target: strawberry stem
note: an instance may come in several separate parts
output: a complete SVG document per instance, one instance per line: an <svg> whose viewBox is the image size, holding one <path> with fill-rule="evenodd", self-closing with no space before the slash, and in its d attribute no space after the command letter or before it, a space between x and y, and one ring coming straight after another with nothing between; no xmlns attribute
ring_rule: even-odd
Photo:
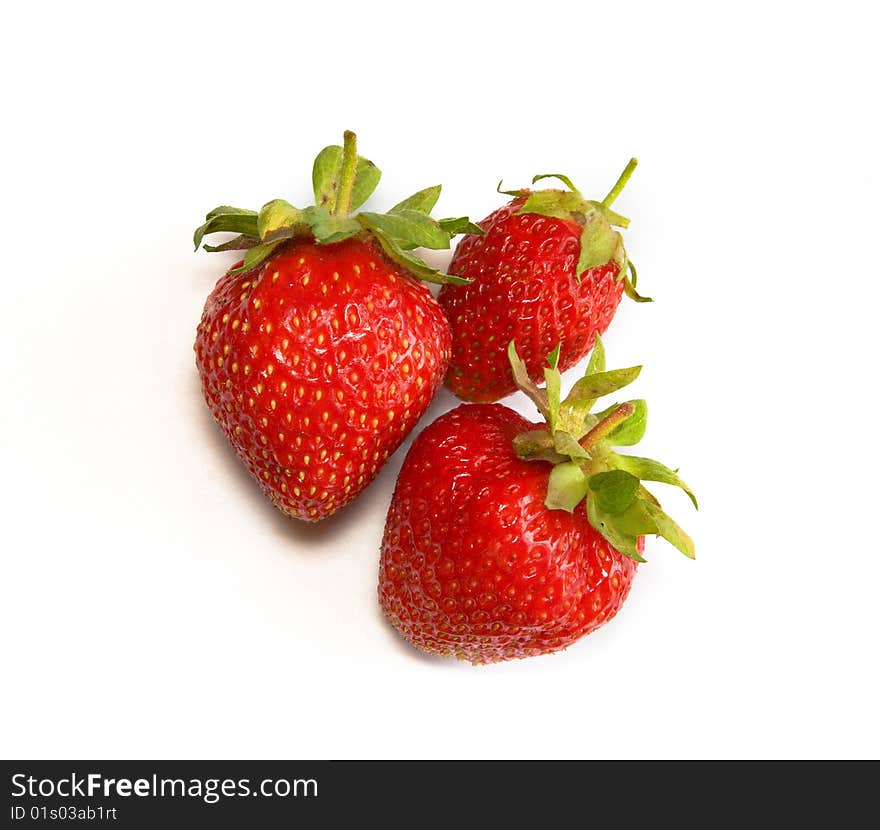
<svg viewBox="0 0 880 830"><path fill-rule="evenodd" d="M611 413L590 430L579 442L582 448L588 451L597 443L605 437L632 414L635 410L635 406L631 403L627 402L620 405Z"/></svg>
<svg viewBox="0 0 880 830"><path fill-rule="evenodd" d="M603 200L602 205L606 207L610 207L625 187L627 183L638 163L637 158L631 158L629 162L623 171L615 184Z"/></svg>
<svg viewBox="0 0 880 830"><path fill-rule="evenodd" d="M342 166L336 203L333 210L333 215L344 218L348 216L351 204L357 161L356 136L352 131L346 130L344 134Z"/></svg>

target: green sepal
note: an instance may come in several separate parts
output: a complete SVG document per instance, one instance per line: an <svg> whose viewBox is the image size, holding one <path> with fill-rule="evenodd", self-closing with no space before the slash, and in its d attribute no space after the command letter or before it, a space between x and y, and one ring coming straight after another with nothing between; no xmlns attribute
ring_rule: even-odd
<svg viewBox="0 0 880 830"><path fill-rule="evenodd" d="M381 178L381 171L374 163L358 155L355 177L349 209L352 212L365 203L375 190Z"/></svg>
<svg viewBox="0 0 880 830"><path fill-rule="evenodd" d="M595 498L587 497L586 502L587 517L590 523L616 550L636 561L642 563L646 561L640 554L638 550L638 536L622 531L612 515L602 511Z"/></svg>
<svg viewBox="0 0 880 830"><path fill-rule="evenodd" d="M611 453L608 458L609 462L617 469L629 473L643 481L651 481L667 484L681 488L690 498L695 508L699 508L696 496L686 483L678 476L677 472L652 459L640 457Z"/></svg>
<svg viewBox="0 0 880 830"><path fill-rule="evenodd" d="M691 560L695 558L695 547L692 539L679 525L660 508L649 502L640 502L645 505L645 509L654 522L657 534L665 539Z"/></svg>
<svg viewBox="0 0 880 830"><path fill-rule="evenodd" d="M605 370L605 350L601 340L597 336L584 378L577 381L565 401L560 401L559 349L554 349L548 357L548 367L545 371L546 386L543 390L531 381L512 341L508 344L508 353L516 385L534 402L550 427L530 430L514 437L513 444L518 457L526 461L544 461L554 465L549 475L545 505L550 509L572 510L585 496L588 521L615 549L639 562L645 561L638 552L639 537L650 534L662 536L688 557L694 557L694 545L689 536L666 514L653 494L644 487L642 481L657 481L681 487L698 507L694 494L674 471L651 459L616 454L611 447L636 443L644 435L647 418L647 404L640 399L614 405L595 415L589 411L596 399L624 387L639 375L640 366L610 371Z"/></svg>
<svg viewBox="0 0 880 830"><path fill-rule="evenodd" d="M485 235L485 231L478 225L470 221L468 217L452 217L438 220L438 223L442 229L451 236L466 234L481 236Z"/></svg>
<svg viewBox="0 0 880 830"><path fill-rule="evenodd" d="M586 216L580 239L580 254L576 270L576 276L579 280L584 272L607 263L614 258L621 244L621 235L613 229L607 218L599 210L594 210Z"/></svg>
<svg viewBox="0 0 880 830"><path fill-rule="evenodd" d="M318 244L330 244L356 235L363 232L362 225L352 218L333 215L323 206L311 206L304 209L299 209L282 199L275 199L263 206L257 218L257 229L262 243L267 244L278 242L301 235L311 234Z"/></svg>
<svg viewBox="0 0 880 830"><path fill-rule="evenodd" d="M685 555L692 559L695 557L694 543L687 533L658 506L651 502L641 499L635 499L626 510L617 514L605 512L592 494L587 499L587 511L588 519L595 529L619 551L639 562L644 562L637 549L638 536L653 534L664 538Z"/></svg>
<svg viewBox="0 0 880 830"><path fill-rule="evenodd" d="M581 423L597 399L627 386L637 378L641 370L641 365L622 369L594 373L586 375L575 383L562 405L562 409L566 413L566 417L574 422Z"/></svg>
<svg viewBox="0 0 880 830"><path fill-rule="evenodd" d="M206 220L212 219L218 216L228 215L256 216L258 212L249 209L227 206L219 206L206 214Z"/></svg>
<svg viewBox="0 0 880 830"><path fill-rule="evenodd" d="M634 501L640 485L638 478L621 470L612 470L591 475L588 480L589 489L602 511L611 514L623 513Z"/></svg>
<svg viewBox="0 0 880 830"><path fill-rule="evenodd" d="M441 186L437 185L419 191L391 208L387 213L406 216L409 212L414 211L428 216L435 205L441 192ZM452 217L437 220L431 219L430 221L449 237L461 234L468 234L483 235L484 231L477 225L471 222L468 217ZM439 248L449 247L447 238L446 245L440 244L434 246L423 246Z"/></svg>
<svg viewBox="0 0 880 830"><path fill-rule="evenodd" d="M556 173L542 173L533 177L532 184L548 178L555 178L567 186L570 190L549 189L534 191L526 189L516 190L502 190L502 182L498 183L497 192L524 199L517 214L537 214L575 222L581 225L580 253L576 269L576 276L579 282L585 272L613 261L618 263L618 279L624 279L627 259L622 237L613 227L627 228L630 223L629 218L613 210L611 206L629 179L637 163L635 159L631 159L611 190L602 201L586 200L567 175ZM648 298L641 297L635 289L635 280L625 282L624 289L627 296L638 302L647 302Z"/></svg>
<svg viewBox="0 0 880 830"><path fill-rule="evenodd" d="M636 302L641 303L653 302L652 298L640 295L636 290L637 278L637 272L635 267L631 260L627 259L625 269L623 267L620 273L624 275L623 279L624 285L624 291L627 296ZM629 276L625 275L625 270L629 271Z"/></svg>
<svg viewBox="0 0 880 830"><path fill-rule="evenodd" d="M233 274L240 274L251 270L260 264L269 257L280 243L277 242L269 244L259 244L246 251L243 264L239 267L234 269L230 269L228 273Z"/></svg>
<svg viewBox="0 0 880 830"><path fill-rule="evenodd" d="M517 211L518 215L529 214L537 214L560 219L572 220L572 213L581 213L585 204L583 198L579 193L559 190L541 190L530 193L521 208Z"/></svg>
<svg viewBox="0 0 880 830"><path fill-rule="evenodd" d="M561 399L561 374L557 369L553 368L544 368L545 386L546 393L548 400L549 422L551 430L556 430L558 426L559 422Z"/></svg>
<svg viewBox="0 0 880 830"><path fill-rule="evenodd" d="M543 417L550 423L551 416L547 392L538 388L528 375L527 367L516 351L515 341L511 340L508 345L508 358L510 363L515 384L536 406Z"/></svg>
<svg viewBox="0 0 880 830"><path fill-rule="evenodd" d="M235 250L243 250L251 248L260 243L260 239L242 234L226 242L216 246L205 244L202 246L205 251L210 252L217 252Z"/></svg>
<svg viewBox="0 0 880 830"><path fill-rule="evenodd" d="M660 508L659 504L649 492L640 487L639 497L632 502L630 506L620 513L613 516L612 520L618 532L628 535L637 536L657 534L657 526L648 508Z"/></svg>
<svg viewBox="0 0 880 830"><path fill-rule="evenodd" d="M402 248L392 239L380 230L376 229L371 229L372 234L387 255L399 265L423 281L440 284L466 285L472 281L444 273L433 268L421 259L409 253Z"/></svg>
<svg viewBox="0 0 880 830"><path fill-rule="evenodd" d="M343 148L338 145L330 145L321 150L315 159L312 172L313 191L316 205L330 211L335 208L342 169Z"/></svg>
<svg viewBox="0 0 880 830"><path fill-rule="evenodd" d="M592 351L585 373L586 376L602 373L606 370L606 355L603 342L598 334L596 334Z"/></svg>
<svg viewBox="0 0 880 830"><path fill-rule="evenodd" d="M419 211L410 209L403 209L393 214L382 214L370 212L361 212L357 217L363 226L372 231L379 231L394 241L398 247L408 250L418 247L424 247L432 249L447 249L450 245L450 235L442 230L436 220Z"/></svg>
<svg viewBox="0 0 880 830"><path fill-rule="evenodd" d="M343 155L343 146L331 145L322 150L314 161L312 175L315 204L332 213L336 205L342 171ZM381 177L381 171L370 161L358 155L349 211L352 211L364 203L374 191Z"/></svg>
<svg viewBox="0 0 880 830"><path fill-rule="evenodd" d="M302 224L304 220L303 216L304 212L282 199L275 199L265 204L260 211L257 220L257 230L260 240L266 244L290 238L294 235L296 226Z"/></svg>
<svg viewBox="0 0 880 830"><path fill-rule="evenodd" d="M674 520L665 513L656 501L639 498L624 512L618 515L608 517L616 532L622 535L638 536L643 535L656 535L665 539L691 560L695 558L695 547L692 539Z"/></svg>
<svg viewBox="0 0 880 830"><path fill-rule="evenodd" d="M574 461L590 459L590 454L580 445L575 437L569 432L562 430L554 430L552 434L553 436L553 446L556 451Z"/></svg>
<svg viewBox="0 0 880 830"><path fill-rule="evenodd" d="M246 262L234 272L250 270L274 251L276 245L285 240L308 236L320 244L333 244L352 237L371 234L389 257L414 276L427 281L443 284L466 285L473 281L444 273L409 252L418 246L439 250L449 248L452 236L463 233L482 234L483 230L465 217L454 217L438 220L429 215L441 192L440 185L424 188L396 205L386 214L365 212L353 217L349 215L369 198L381 178L381 171L370 161L356 154L356 134L345 130L343 146L331 145L320 151L313 164L312 179L316 205L301 209L280 198L267 202L259 212L227 206L217 207L206 216L206 221L194 232L194 242L197 249L207 233L228 232L239 234L236 238L218 246L204 246L210 251L247 250Z"/></svg>
<svg viewBox="0 0 880 830"><path fill-rule="evenodd" d="M647 402L642 399L627 401L635 407L634 412L608 435L605 440L610 446L630 446L639 442L645 434L647 423ZM619 404L615 404L596 414L596 417L601 420L615 410Z"/></svg>
<svg viewBox="0 0 880 830"><path fill-rule="evenodd" d="M498 182L496 189L496 192L503 195L507 195L519 198L527 196L530 192L527 188L515 190L502 190L503 179Z"/></svg>
<svg viewBox="0 0 880 830"><path fill-rule="evenodd" d="M638 276L637 271L634 264L631 260L627 259L626 266L629 272L630 282L634 290L637 286Z"/></svg>
<svg viewBox="0 0 880 830"><path fill-rule="evenodd" d="M355 219L331 215L324 208L312 207L305 210L311 231L317 243L322 244L328 244L352 237L362 232L362 226Z"/></svg>
<svg viewBox="0 0 880 830"><path fill-rule="evenodd" d="M650 502L654 504L655 506L660 507L660 502L654 497L652 493L645 488L644 485L640 485L639 492L639 498Z"/></svg>
<svg viewBox="0 0 880 830"><path fill-rule="evenodd" d="M579 189L574 185L569 177L563 174L555 173L548 174L537 174L532 179L532 184L534 184L541 180L549 178L555 178L562 182L574 193L580 193Z"/></svg>
<svg viewBox="0 0 880 830"><path fill-rule="evenodd" d="M268 203L261 209L258 219L258 227L261 241L266 244L282 241L304 234L311 234L319 244L330 244L356 235L362 232L362 227L358 222L350 218L330 214L324 206L311 206L301 210L280 199L276 199Z"/></svg>
<svg viewBox="0 0 880 830"><path fill-rule="evenodd" d="M555 436L546 429L537 429L518 434L513 441L514 450L520 459L531 461L541 460L556 464L569 460L569 456L559 452L556 448Z"/></svg>
<svg viewBox="0 0 880 830"><path fill-rule="evenodd" d="M625 229L629 227L630 222L629 218L615 212L599 203L593 202L588 203L597 207L602 213L610 225L623 228Z"/></svg>
<svg viewBox="0 0 880 830"><path fill-rule="evenodd" d="M586 495L589 489L587 479L578 463L570 461L556 464L550 474L547 492L545 500L545 506L550 509L561 509L571 513Z"/></svg>
<svg viewBox="0 0 880 830"><path fill-rule="evenodd" d="M432 211L440 195L442 187L441 185L436 185L419 191L395 205L387 212L394 214L406 210L413 210L428 214Z"/></svg>
<svg viewBox="0 0 880 830"><path fill-rule="evenodd" d="M258 237L257 218L257 213L254 211L226 206L220 206L207 214L205 223L196 229L193 236L194 248L198 249L205 235L217 232L231 232L252 237Z"/></svg>
<svg viewBox="0 0 880 830"><path fill-rule="evenodd" d="M561 399L561 374L558 369L559 358L561 347L561 343L547 356L548 368L544 368L545 386L548 402L548 408L550 416L549 422L552 432L557 429L559 418Z"/></svg>

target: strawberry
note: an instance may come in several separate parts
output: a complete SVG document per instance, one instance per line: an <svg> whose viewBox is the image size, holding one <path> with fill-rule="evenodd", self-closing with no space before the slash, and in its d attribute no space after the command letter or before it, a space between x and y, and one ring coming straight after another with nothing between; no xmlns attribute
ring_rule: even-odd
<svg viewBox="0 0 880 830"><path fill-rule="evenodd" d="M618 453L615 447L636 444L646 429L646 405L640 400L616 404L594 415L589 411L597 398L622 388L638 375L640 367L605 372L602 342L598 338L589 367L564 401L560 401L559 350L552 352L544 390L532 383L511 341L510 356L518 386L535 402L547 422L535 425L500 404L463 405L439 418L418 436L402 466L387 518L381 553L379 596L384 613L402 636L422 651L486 664L561 650L611 619L625 601L643 551L645 533L662 536L691 558L694 545L641 482L647 480L676 485L695 497L675 472L656 461Z"/></svg>
<svg viewBox="0 0 880 830"><path fill-rule="evenodd" d="M421 191L383 214L365 212L349 216L372 192L381 176L374 164L357 156L354 135L346 132L344 147L328 146L317 157L313 171L316 205L301 210L280 199L269 202L258 212L222 206L210 212L194 236L197 249L204 235L221 230L240 234L234 240L207 250L245 249L244 260L221 277L206 303L195 341L196 361L208 407L232 446L272 502L287 515L313 522L327 517L359 495L421 417L445 375L450 353L450 330L440 307L419 279L440 282L462 282L433 269L409 251L416 246L448 248L452 233L473 228L466 219L434 220L429 214L440 193L440 186Z"/></svg>
<svg viewBox="0 0 880 830"><path fill-rule="evenodd" d="M453 338L453 354L446 382L453 393L466 401L493 402L515 391L507 360L506 344L514 339L532 379L540 378L544 357L557 344L562 344L563 371L578 363L592 347L595 336L608 328L624 292L637 301L650 301L635 292L637 274L624 249L622 237L612 226L628 227L629 220L610 209L626 183L638 163L633 158L603 201L587 201L564 174L535 175L533 183L548 176L562 180L570 190L502 191L515 199L480 222L484 235L466 235L458 245L448 271L473 281L466 286L444 286L438 298L451 323Z"/></svg>

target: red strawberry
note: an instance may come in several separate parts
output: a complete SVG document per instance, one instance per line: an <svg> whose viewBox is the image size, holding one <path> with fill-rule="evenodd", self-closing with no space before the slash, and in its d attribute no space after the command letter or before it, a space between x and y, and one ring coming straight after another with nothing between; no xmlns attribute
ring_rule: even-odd
<svg viewBox="0 0 880 830"><path fill-rule="evenodd" d="M480 223L485 235L466 235L458 245L448 271L473 280L468 286L444 286L438 298L451 323L453 337L453 354L446 385L461 399L478 402L493 402L515 391L507 363L506 344L514 340L533 380L540 377L545 355L557 344L562 344L563 371L578 363L589 351L596 335L604 332L611 321L624 291L637 301L648 301L635 292L636 272L626 254L620 234L611 226L627 227L629 220L611 211L611 206L637 165L633 158L603 202L587 201L566 177L555 173L571 190L503 191L516 198ZM532 183L548 176L538 175Z"/></svg>
<svg viewBox="0 0 880 830"><path fill-rule="evenodd" d="M444 376L450 353L449 327L433 296L415 277L443 282L449 279L406 251L417 246L448 247L451 233L469 226L466 220L434 220L428 215L439 194L440 186L424 190L384 214L347 215L370 195L381 175L373 164L356 156L353 134L346 133L345 147L328 147L318 156L313 173L317 206L301 210L277 199L258 212L223 207L211 212L195 237L197 247L206 232L235 231L242 235L231 242L208 250L247 248L244 262L224 275L208 298L195 341L196 360L208 406L237 453L272 501L287 515L310 521L326 518L352 499L366 486L424 412Z"/></svg>
<svg viewBox="0 0 880 830"><path fill-rule="evenodd" d="M602 344L598 339L588 371L562 403L559 398L558 350L552 354L546 391L533 386L511 344L511 356L520 386L536 403L548 423L534 425L502 405L463 405L439 418L419 435L403 464L388 515L382 548L379 582L380 604L394 627L417 649L483 664L561 650L611 619L625 600L643 550L644 534L660 534L692 558L693 543L659 506L640 480L662 481L690 491L675 472L652 460L617 454L615 446L635 444L644 432L647 411L643 401L629 401L593 415L589 411L596 398L621 388L635 378L641 367L605 372Z"/></svg>

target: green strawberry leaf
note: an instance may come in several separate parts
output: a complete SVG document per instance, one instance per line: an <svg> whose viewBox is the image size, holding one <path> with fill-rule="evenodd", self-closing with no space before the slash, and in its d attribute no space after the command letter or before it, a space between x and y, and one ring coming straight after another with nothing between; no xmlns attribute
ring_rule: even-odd
<svg viewBox="0 0 880 830"><path fill-rule="evenodd" d="M682 553L690 559L695 559L695 550L693 541L685 531L660 508L649 502L643 502L646 511L655 524L659 535L668 541Z"/></svg>
<svg viewBox="0 0 880 830"><path fill-rule="evenodd" d="M496 192L503 195L507 195L519 198L526 196L531 192L527 189L511 190L502 190L503 180L501 178L496 188Z"/></svg>
<svg viewBox="0 0 880 830"><path fill-rule="evenodd" d="M242 234L224 243L214 246L206 244L202 246L205 251L210 252L216 252L234 250L240 250L247 249L259 244L260 239Z"/></svg>
<svg viewBox="0 0 880 830"><path fill-rule="evenodd" d="M532 461L541 460L556 464L567 460L567 454L557 451L554 437L547 429L537 429L518 434L513 441L514 450L520 459Z"/></svg>
<svg viewBox="0 0 880 830"><path fill-rule="evenodd" d="M639 499L648 501L658 507L661 507L659 500L656 499L651 492L646 489L643 485L640 485L638 493Z"/></svg>
<svg viewBox="0 0 880 830"><path fill-rule="evenodd" d="M306 218L309 223L316 242L320 244L328 244L352 237L363 231L362 226L355 219L331 215L324 208L312 207L305 210Z"/></svg>
<svg viewBox="0 0 880 830"><path fill-rule="evenodd" d="M398 213L404 210L413 210L428 214L432 211L441 193L441 185L437 185L419 191L400 202L389 210L388 213Z"/></svg>
<svg viewBox="0 0 880 830"><path fill-rule="evenodd" d="M658 535L666 539L685 555L692 559L695 557L694 544L690 537L654 502L637 498L624 512L617 514L607 514L594 504L591 516L590 504L597 500L591 496L588 500L588 517L595 528L623 553L630 555L626 550L617 546L615 538L627 544L629 540L636 539L640 536L650 534ZM595 520L605 523L602 527L596 525Z"/></svg>
<svg viewBox="0 0 880 830"><path fill-rule="evenodd" d="M240 208L229 206L220 206L207 213L205 219L209 220L217 216L226 215L257 216L257 212L249 209Z"/></svg>
<svg viewBox="0 0 880 830"><path fill-rule="evenodd" d="M259 237L257 225L257 212L225 206L221 206L213 210L206 215L206 222L195 230L193 238L195 250L198 249L205 235L217 232L231 232L254 237Z"/></svg>
<svg viewBox="0 0 880 830"><path fill-rule="evenodd" d="M431 267L423 260L404 250L392 239L380 230L373 228L372 233L386 254L395 262L418 278L428 282L443 284L466 285L472 281L466 279L447 274ZM359 214L358 218L364 215Z"/></svg>
<svg viewBox="0 0 880 830"><path fill-rule="evenodd" d="M550 474L545 504L548 509L561 509L570 513L581 502L588 492L588 485L586 477L578 464L574 462L565 462L555 465Z"/></svg>
<svg viewBox="0 0 880 830"><path fill-rule="evenodd" d="M312 174L313 188L316 205L330 211L335 208L342 169L343 148L338 145L330 145L321 150L314 162Z"/></svg>
<svg viewBox="0 0 880 830"><path fill-rule="evenodd" d="M415 277L440 284L466 285L473 281L444 273L408 251L420 247L448 250L452 235L464 233L483 234L482 230L466 217L454 217L438 220L429 216L442 190L440 185L425 188L398 203L386 214L365 212L350 218L350 213L359 207L370 197L381 178L381 171L369 160L357 154L356 136L351 130L345 130L343 146L330 145L322 149L313 162L312 181L316 204L301 210L281 198L267 202L259 212L223 205L208 213L204 223L194 233L194 244L198 249L207 233L230 232L238 236L222 244L205 246L208 251L246 250L245 262L235 273L252 269L272 253L281 241L302 236L312 238L319 244L331 244L370 232L386 254Z"/></svg>
<svg viewBox="0 0 880 830"><path fill-rule="evenodd" d="M630 282L634 290L637 285L638 276L637 271L633 262L627 258L626 265L630 273Z"/></svg>
<svg viewBox="0 0 880 830"><path fill-rule="evenodd" d="M485 235L485 231L478 225L470 221L468 217L455 217L451 218L444 218L437 221L442 229L451 236L464 234L479 235L477 236Z"/></svg>
<svg viewBox="0 0 880 830"><path fill-rule="evenodd" d="M608 221L600 211L592 210L587 216L581 235L580 244L580 255L576 270L578 280L586 270L608 263L615 255L621 243L620 234L613 229Z"/></svg>
<svg viewBox="0 0 880 830"><path fill-rule="evenodd" d="M582 212L584 208L583 198L577 193L558 190L543 190L530 193L524 204L517 213L518 215L527 214L536 214L563 219L570 219L573 212Z"/></svg>
<svg viewBox="0 0 880 830"><path fill-rule="evenodd" d="M620 513L613 516L613 521L619 532L627 535L638 536L658 533L657 526L648 510L649 506L660 508L658 504L648 492L640 488L639 495L630 506ZM643 492L648 499L642 497Z"/></svg>
<svg viewBox="0 0 880 830"><path fill-rule="evenodd" d="M600 336L596 334L592 351L585 375L595 375L606 371L606 355L603 343Z"/></svg>
<svg viewBox="0 0 880 830"><path fill-rule="evenodd" d="M434 249L445 249L450 247L449 235L443 231L435 220L418 211L403 208L398 214L381 214L370 212L361 212L356 218L370 230L377 230L393 240L401 248L407 250L417 247L424 247Z"/></svg>
<svg viewBox="0 0 880 830"><path fill-rule="evenodd" d="M330 145L322 150L316 158L313 167L312 176L315 204L331 213L335 210L342 173L343 147L338 145ZM370 161L358 155L350 205L352 211L364 203L374 191L381 177L381 171Z"/></svg>
<svg viewBox="0 0 880 830"><path fill-rule="evenodd" d="M614 211L600 202L590 200L587 204L601 212L611 225L624 228L628 228L630 223L630 219Z"/></svg>
<svg viewBox="0 0 880 830"><path fill-rule="evenodd" d="M627 368L609 371L604 371L586 375L575 383L562 405L568 416L575 422L583 422L584 418L598 398L616 391L633 382L638 376L641 370L641 366Z"/></svg>
<svg viewBox="0 0 880 830"><path fill-rule="evenodd" d="M639 303L654 302L651 298L640 295L636 290L637 276L637 272L633 262L628 259L626 261L626 268L630 271L630 276L624 276L624 291L629 298ZM624 269L621 269L621 274L624 274Z"/></svg>
<svg viewBox="0 0 880 830"><path fill-rule="evenodd" d="M551 368L544 369L545 383L545 388L548 401L549 423L552 430L556 430L560 414L561 386L561 373L551 364Z"/></svg>
<svg viewBox="0 0 880 830"><path fill-rule="evenodd" d="M573 184L570 178L564 174L554 173L549 174L538 174L533 177L532 184L534 184L543 179L550 178L554 178L561 181L573 192L579 194L580 192Z"/></svg>
<svg viewBox="0 0 880 830"><path fill-rule="evenodd" d="M508 345L508 356L515 384L536 406L543 417L550 423L550 412L548 396L547 392L538 388L528 375L527 367L516 351L515 341L511 340Z"/></svg>
<svg viewBox="0 0 880 830"><path fill-rule="evenodd" d="M615 468L629 473L643 481L654 481L679 487L688 495L694 505L698 510L698 502L693 492L677 474L677 473L661 463L651 459L626 455L611 453L608 460Z"/></svg>
<svg viewBox="0 0 880 830"><path fill-rule="evenodd" d="M275 199L265 204L260 211L257 220L257 229L259 238L265 243L269 243L292 237L295 233L296 226L304 221L304 212L282 199Z"/></svg>
<svg viewBox="0 0 880 830"><path fill-rule="evenodd" d="M605 440L612 446L630 446L638 443L645 434L647 423L647 402L641 398L627 402L634 406L634 412L608 435ZM616 404L596 414L597 418L601 420L611 414L620 404Z"/></svg>
<svg viewBox="0 0 880 830"><path fill-rule="evenodd" d="M234 274L238 274L247 272L254 268L270 256L279 243L275 242L270 244L259 244L251 248L246 252L242 266L231 270L227 273Z"/></svg>
<svg viewBox="0 0 880 830"><path fill-rule="evenodd" d="M560 401L559 346L548 357L548 367L544 371L546 385L542 390L529 378L525 362L518 356L513 339L508 343L508 353L516 385L537 405L550 429L533 429L516 436L513 443L518 457L526 461L540 460L554 464L549 476L545 501L546 508L572 511L585 497L587 517L593 527L619 552L639 562L645 561L638 550L640 537L650 534L662 536L684 554L694 558L693 541L663 510L656 498L642 484L643 480L672 484L683 489L697 506L695 495L674 471L653 460L614 453L611 446L635 444L644 435L647 419L647 404L640 399L617 404L597 414L589 411L596 399L626 386L638 376L641 366L606 371L603 341L597 336L584 378L577 381L565 401Z"/></svg>
<svg viewBox="0 0 880 830"><path fill-rule="evenodd" d="M599 507L604 513L615 514L622 513L635 501L637 492L639 488L639 479L621 470L612 470L590 476L588 480L589 488Z"/></svg>
<svg viewBox="0 0 880 830"><path fill-rule="evenodd" d="M375 190L381 178L381 172L374 163L358 155L349 211L353 211L365 203Z"/></svg>
<svg viewBox="0 0 880 830"><path fill-rule="evenodd" d="M591 525L619 552L638 562L647 561L638 553L638 536L628 533L621 529L613 516L603 511L597 502L596 498L588 497L586 501L588 519Z"/></svg>
<svg viewBox="0 0 880 830"><path fill-rule="evenodd" d="M581 446L573 435L566 431L556 429L553 433L553 446L558 453L569 457L572 461L581 460L586 460L590 458L590 454L585 450Z"/></svg>

